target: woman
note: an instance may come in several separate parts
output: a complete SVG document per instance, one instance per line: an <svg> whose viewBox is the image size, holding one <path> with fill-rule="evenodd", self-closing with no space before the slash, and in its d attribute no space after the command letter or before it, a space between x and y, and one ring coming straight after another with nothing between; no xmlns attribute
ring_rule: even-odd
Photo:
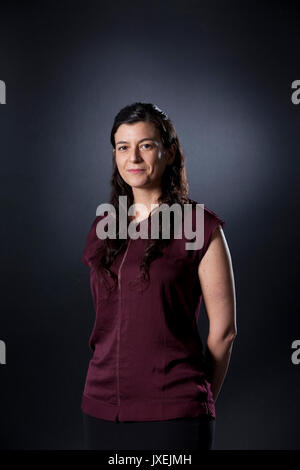
<svg viewBox="0 0 300 470"><path fill-rule="evenodd" d="M89 342L93 355L89 364L81 405L84 427L85 447L89 449L122 450L128 449L177 450L212 449L214 439L216 415L214 405L225 377L236 332L234 281L230 255L223 231L225 222L210 210L203 207L203 242L195 249L187 249L186 242L192 239L181 230L186 220L197 230L198 203L189 198L183 154L174 126L166 114L156 106L149 103L135 103L122 109L116 116L111 133L111 143L113 147L113 166L111 204L115 210L116 237L99 235L108 222L105 214L97 215L89 231L82 261L90 267L91 287L96 314L95 324ZM183 208L179 218L169 217L170 236L164 236L162 219L158 221L159 236L152 237L153 216L164 207ZM197 328L197 323L202 297L209 317L209 332L204 354ZM128 236L130 226L137 233L144 233L145 238ZM125 236L121 236L121 213L128 230ZM184 206L192 209L185 213Z"/></svg>

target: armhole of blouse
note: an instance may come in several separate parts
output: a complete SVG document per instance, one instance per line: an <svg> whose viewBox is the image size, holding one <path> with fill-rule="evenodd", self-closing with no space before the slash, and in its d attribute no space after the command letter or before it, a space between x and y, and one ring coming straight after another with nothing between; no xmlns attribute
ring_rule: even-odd
<svg viewBox="0 0 300 470"><path fill-rule="evenodd" d="M209 211L212 218L210 224L209 231L208 229L208 234L205 233L204 238L204 243L203 247L199 250L199 264L202 259L206 253L210 244L214 234L218 226L222 226L221 227L223 230L226 224L225 221L211 211Z"/></svg>
<svg viewBox="0 0 300 470"><path fill-rule="evenodd" d="M90 259L91 255L90 250L91 246L95 240L97 236L96 231L96 226L98 222L103 216L97 216L93 221L93 222L88 233L88 235L86 240L84 249L81 256L81 262L91 268L91 263Z"/></svg>

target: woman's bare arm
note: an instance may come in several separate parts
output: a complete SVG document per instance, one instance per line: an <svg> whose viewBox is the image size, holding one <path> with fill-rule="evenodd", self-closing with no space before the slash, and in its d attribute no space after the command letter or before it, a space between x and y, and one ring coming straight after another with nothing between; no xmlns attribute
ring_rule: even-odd
<svg viewBox="0 0 300 470"><path fill-rule="evenodd" d="M209 333L207 338L206 351L206 356L213 397L216 401L220 391L228 369L234 339L237 333L236 318L236 304L234 280L231 257L224 233L220 225L215 231L209 246L198 267L198 273L203 295L205 306L209 321Z"/></svg>

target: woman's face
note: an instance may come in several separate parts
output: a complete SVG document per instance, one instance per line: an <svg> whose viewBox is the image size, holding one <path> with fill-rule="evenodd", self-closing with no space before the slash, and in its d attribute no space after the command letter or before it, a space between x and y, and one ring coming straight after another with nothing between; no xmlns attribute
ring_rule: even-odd
<svg viewBox="0 0 300 470"><path fill-rule="evenodd" d="M115 134L115 147L114 152L117 167L121 176L127 184L134 188L145 188L150 189L160 187L161 183L161 178L167 165L173 162L175 153L172 146L172 151L166 150L163 146L158 129L152 122L139 121L138 123L120 125ZM131 170L140 170L135 172Z"/></svg>

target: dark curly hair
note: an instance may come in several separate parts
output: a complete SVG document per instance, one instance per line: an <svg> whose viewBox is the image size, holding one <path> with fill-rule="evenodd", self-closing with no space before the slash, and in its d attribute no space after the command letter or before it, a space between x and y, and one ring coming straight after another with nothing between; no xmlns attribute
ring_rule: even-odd
<svg viewBox="0 0 300 470"><path fill-rule="evenodd" d="M126 183L120 175L115 160L115 134L120 125L135 123L141 121L153 123L159 131L164 148L169 149L174 143L176 148L175 157L172 164L167 165L162 176L161 190L161 194L158 200L158 204L166 204L169 206L175 203L179 204L183 209L183 205L189 202L188 193L188 185L184 160L185 160L179 140L173 124L166 113L154 104L140 102L136 102L125 107L119 111L114 120L110 138L113 149L113 170L111 180L111 190L110 203L114 206L117 218L116 223L116 230L117 236L115 239L109 238L99 241L99 244L91 260L96 272L103 275L104 271L116 284L118 276L109 268L119 253L126 249L128 242L128 237L125 239L118 239L119 222L118 218L119 210L119 196L127 196L128 209L134 202L133 192L131 186ZM163 246L167 244L169 240L161 238L162 228L161 220L159 220L159 239L146 239L146 247L140 265L140 276L137 280L137 285L141 282L149 281L149 267L151 262L156 258L162 255ZM130 222L129 218L127 213L127 228ZM171 231L173 226L171 221Z"/></svg>

